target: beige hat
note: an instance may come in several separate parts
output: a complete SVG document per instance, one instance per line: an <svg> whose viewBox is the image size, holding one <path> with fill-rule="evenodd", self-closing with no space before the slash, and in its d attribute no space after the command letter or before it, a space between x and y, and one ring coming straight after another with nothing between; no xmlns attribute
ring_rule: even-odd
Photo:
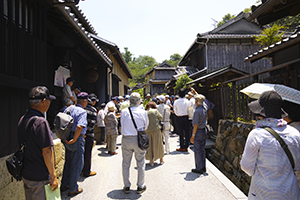
<svg viewBox="0 0 300 200"><path fill-rule="evenodd" d="M203 104L204 100L205 100L205 96L201 94L198 94L194 96L195 100L199 103L197 104Z"/></svg>
<svg viewBox="0 0 300 200"><path fill-rule="evenodd" d="M108 107L108 111L115 111L116 109L117 108L113 105L109 105Z"/></svg>

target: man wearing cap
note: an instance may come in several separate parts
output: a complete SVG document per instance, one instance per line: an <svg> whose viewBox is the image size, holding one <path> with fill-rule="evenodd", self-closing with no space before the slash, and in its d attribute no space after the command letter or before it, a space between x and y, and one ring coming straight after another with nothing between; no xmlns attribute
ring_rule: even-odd
<svg viewBox="0 0 300 200"><path fill-rule="evenodd" d="M146 108L147 103L150 101L152 101L151 97L150 99L151 95L149 93L146 95L146 99L144 99L143 103L143 107Z"/></svg>
<svg viewBox="0 0 300 200"><path fill-rule="evenodd" d="M130 96L130 107L122 110L121 115L121 123L127 125L122 127L122 159L123 157L122 165L122 169L123 181L124 185L123 190L126 194L130 193L130 188L131 184L129 180L129 173L133 152L135 155L135 159L136 159L138 175L137 180L137 193L140 194L146 190L145 181L145 158L146 150L142 150L138 147L137 136L137 131L133 123L129 110L130 108L138 130L146 130L148 126L149 122L148 118L147 113L144 109L140 109L139 107L141 100L140 94L134 91Z"/></svg>
<svg viewBox="0 0 300 200"><path fill-rule="evenodd" d="M44 185L50 183L51 189L52 187L55 191L58 187L58 181L56 177L55 169L54 165L53 142L49 125L43 114L47 111L51 103L51 100L55 100L57 97L50 95L49 91L46 87L42 86L38 86L31 89L29 93L29 100L30 108L28 112L19 120L18 127L18 141L20 146L23 142L24 136L29 125L31 120L35 117L37 117L31 127L29 127L30 131L29 137L26 142L26 146L24 154L24 161L22 173L22 178L24 185L26 199L46 199Z"/></svg>
<svg viewBox="0 0 300 200"><path fill-rule="evenodd" d="M108 107L113 105L113 106L117 107L116 106L118 103L118 97L113 97L112 96L111 101L108 102L105 107L105 112L108 113Z"/></svg>
<svg viewBox="0 0 300 200"><path fill-rule="evenodd" d="M69 190L68 196L73 196L80 193L84 190L78 187L77 182L81 172L83 168L83 161L85 142L84 138L86 133L87 125L87 113L84 108L88 105L89 100L87 92L82 92L77 95L78 101L76 105L71 106L70 110L70 114L73 118L74 121L71 134L70 135L70 141L64 141L65 149L65 161L62 180L61 187L61 191ZM64 112L68 112L66 108Z"/></svg>
<svg viewBox="0 0 300 200"><path fill-rule="evenodd" d="M204 96L200 94L194 96L195 100L195 103L197 107L194 113L192 122L193 126L192 135L189 142L194 143L194 148L195 166L196 168L191 170L192 172L202 174L207 171L206 170L206 155L204 147L205 147L206 139L206 128L205 130L206 124L207 116L207 111L205 107L203 105L204 99L205 101L205 96Z"/></svg>
<svg viewBox="0 0 300 200"><path fill-rule="evenodd" d="M171 103L171 102L169 98L170 96L169 95L165 95L165 103L168 107Z"/></svg>
<svg viewBox="0 0 300 200"><path fill-rule="evenodd" d="M162 116L163 117L161 121L163 125L163 130L162 132L165 143L165 150L166 154L169 154L170 150L169 140L170 122L170 107L165 104L165 98L162 94L161 96L158 96L159 104L157 107L157 109Z"/></svg>
<svg viewBox="0 0 300 200"><path fill-rule="evenodd" d="M70 77L66 79L66 84L63 89L63 101L64 105L66 105L67 106L76 104L76 101L73 95L71 88L73 84L76 81Z"/></svg>
<svg viewBox="0 0 300 200"><path fill-rule="evenodd" d="M91 102L89 102L85 109L87 113L87 123L88 121L86 134L85 141L84 161L83 174L83 176L86 177L97 175L95 171L91 171L92 149L94 142L94 127L96 123L97 119L97 109L93 107L99 100L95 94L94 93L90 93L92 94L89 94L89 100L90 98Z"/></svg>

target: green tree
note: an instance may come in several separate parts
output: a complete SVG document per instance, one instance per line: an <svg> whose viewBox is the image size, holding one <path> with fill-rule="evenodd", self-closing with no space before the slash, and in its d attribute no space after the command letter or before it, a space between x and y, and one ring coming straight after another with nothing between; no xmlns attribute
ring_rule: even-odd
<svg viewBox="0 0 300 200"><path fill-rule="evenodd" d="M179 61L180 61L181 57L180 54L176 53L172 55L171 55L169 60L165 60L167 63L173 66L177 66Z"/></svg>
<svg viewBox="0 0 300 200"><path fill-rule="evenodd" d="M124 59L127 64L134 59L132 57L133 55L129 50L128 52L128 47L124 47L125 52L123 53L122 54L122 55Z"/></svg>
<svg viewBox="0 0 300 200"><path fill-rule="evenodd" d="M183 76L182 74L176 82L176 86L174 88L175 91L178 91L183 88L184 90L187 86L187 83L193 80L187 76L189 75L186 74L183 74Z"/></svg>
<svg viewBox="0 0 300 200"><path fill-rule="evenodd" d="M251 8L245 8L243 12L246 13L247 13L251 12Z"/></svg>
<svg viewBox="0 0 300 200"><path fill-rule="evenodd" d="M279 19L276 21L269 24L270 26L274 26L272 25L276 24L283 27L281 30L292 32L297 28L298 25L299 27L300 21L300 14L299 14L295 16L289 16Z"/></svg>
<svg viewBox="0 0 300 200"><path fill-rule="evenodd" d="M157 63L155 59L153 57L149 56L140 56L137 58L131 59L133 60L128 63L128 66L130 70L133 75L133 79L129 80L130 85L131 87L134 86L139 83L145 83L146 81L146 77L143 75L147 72L153 68Z"/></svg>
<svg viewBox="0 0 300 200"><path fill-rule="evenodd" d="M222 19L222 21L218 22L217 27L218 27L228 22L232 19L235 18L235 15L232 15L229 13L225 15Z"/></svg>
<svg viewBox="0 0 300 200"><path fill-rule="evenodd" d="M282 40L282 38L283 32L280 33L279 31L284 27L276 24L275 23L272 27L262 30L261 35L257 36L254 36L255 40L260 43L260 46L269 46L273 44Z"/></svg>

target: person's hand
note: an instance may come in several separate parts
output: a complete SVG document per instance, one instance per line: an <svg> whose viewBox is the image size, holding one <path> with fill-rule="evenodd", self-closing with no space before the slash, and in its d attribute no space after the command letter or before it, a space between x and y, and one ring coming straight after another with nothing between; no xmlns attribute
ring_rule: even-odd
<svg viewBox="0 0 300 200"><path fill-rule="evenodd" d="M72 139L68 141L66 140L64 141L68 144L72 144L76 142L76 140Z"/></svg>
<svg viewBox="0 0 300 200"><path fill-rule="evenodd" d="M51 175L50 182L50 186L53 190L54 192L58 187L58 181L56 177L57 176L53 176L53 178Z"/></svg>
<svg viewBox="0 0 300 200"><path fill-rule="evenodd" d="M190 141L193 145L194 144L194 140L195 136L192 135L191 139L190 137Z"/></svg>

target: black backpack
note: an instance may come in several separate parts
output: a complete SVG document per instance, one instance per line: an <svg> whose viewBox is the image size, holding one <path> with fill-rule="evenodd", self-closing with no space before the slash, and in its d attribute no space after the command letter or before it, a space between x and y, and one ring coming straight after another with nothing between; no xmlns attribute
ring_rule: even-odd
<svg viewBox="0 0 300 200"><path fill-rule="evenodd" d="M70 111L71 107L70 105L67 109L66 113L60 112L55 116L54 123L55 130L56 136L62 140L62 141L69 140L70 135L71 131L74 121L72 117L70 115Z"/></svg>
<svg viewBox="0 0 300 200"><path fill-rule="evenodd" d="M6 159L6 165L9 172L17 181L21 181L22 179L22 172L24 155L24 151L26 146L26 142L29 136L31 128L33 124L38 117L36 116L30 120L30 121L27 127L26 128L26 133L25 133L23 142L21 145L20 149L11 156Z"/></svg>

